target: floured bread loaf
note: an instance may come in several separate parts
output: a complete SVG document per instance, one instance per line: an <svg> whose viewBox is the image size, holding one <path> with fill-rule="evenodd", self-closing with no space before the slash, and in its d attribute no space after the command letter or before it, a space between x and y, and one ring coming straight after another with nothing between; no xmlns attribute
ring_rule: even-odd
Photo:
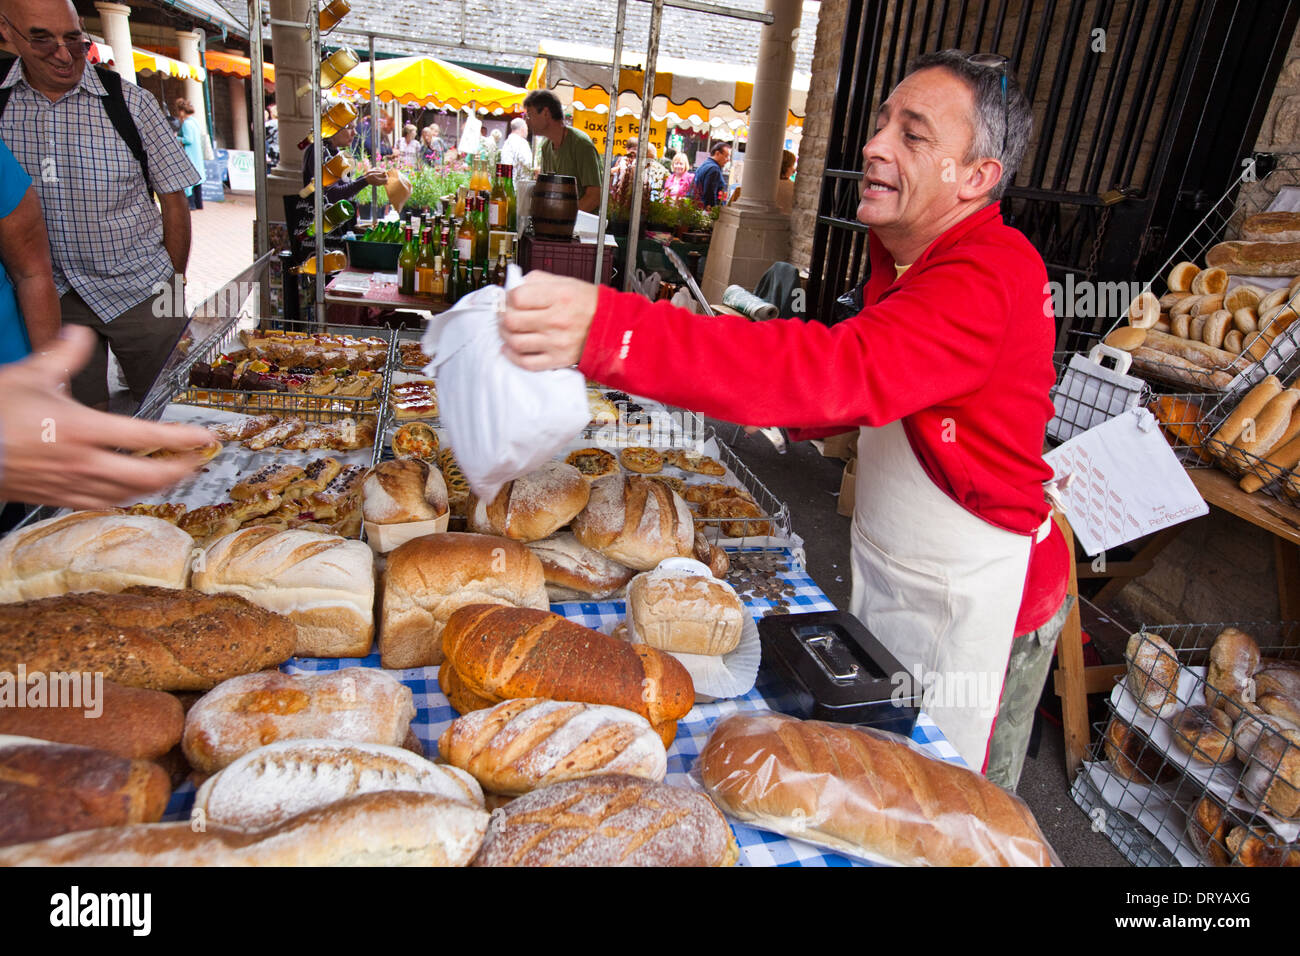
<svg viewBox="0 0 1300 956"><path fill-rule="evenodd" d="M525 542L541 540L569 523L587 504L589 485L578 468L564 462L550 461L533 471L507 483L490 502L484 502L480 521L485 519L487 527L477 527L473 529ZM471 503L470 514L475 510Z"/></svg>
<svg viewBox="0 0 1300 956"><path fill-rule="evenodd" d="M292 740L276 742L248 753L203 783L196 794L191 817L213 824L251 831L277 825L300 813L360 794L388 790L426 792L479 808L483 806L482 790L471 774L455 767L435 764L404 749L375 744L329 740Z"/></svg>
<svg viewBox="0 0 1300 956"><path fill-rule="evenodd" d="M713 577L681 570L658 568L636 576L628 587L627 611L638 639L653 647L672 652L706 655L722 655L734 650L739 643L746 613L735 591L728 584Z"/></svg>
<svg viewBox="0 0 1300 956"><path fill-rule="evenodd" d="M134 585L182 589L188 584L191 555L196 544L190 535L163 519L109 510L76 512L38 522L0 539L0 603L39 599L72 592L93 591L116 593Z"/></svg>
<svg viewBox="0 0 1300 956"><path fill-rule="evenodd" d="M614 560L637 570L649 570L666 558L692 555L694 547L694 519L682 498L665 486L648 478L617 475L600 479L593 483L587 507L573 519L571 527L578 541Z"/></svg>
<svg viewBox="0 0 1300 956"><path fill-rule="evenodd" d="M548 594L552 602L602 600L621 594L634 574L633 570L580 543L571 532L561 532L545 539L529 543L528 548L541 560Z"/></svg>

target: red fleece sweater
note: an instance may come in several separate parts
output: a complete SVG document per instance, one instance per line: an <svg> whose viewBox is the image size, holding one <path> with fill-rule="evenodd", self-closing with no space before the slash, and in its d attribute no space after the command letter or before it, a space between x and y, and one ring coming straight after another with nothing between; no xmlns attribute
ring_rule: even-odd
<svg viewBox="0 0 1300 956"><path fill-rule="evenodd" d="M1052 416L1054 324L1044 263L1022 233L1003 224L996 202L966 218L935 240L901 277L895 278L894 260L874 236L869 237L872 268L861 314L831 327L793 319L756 322L726 315L706 320L665 304L601 287L598 306L579 366L596 381L741 424L787 426L795 438L819 437L855 426L877 427L901 418L912 449L931 480L961 506L999 528L1032 535L1050 513L1041 485L1053 475L1041 456L1046 424ZM1050 617L1064 594L1068 555L1057 531L1033 553L1017 633L1033 629Z"/></svg>

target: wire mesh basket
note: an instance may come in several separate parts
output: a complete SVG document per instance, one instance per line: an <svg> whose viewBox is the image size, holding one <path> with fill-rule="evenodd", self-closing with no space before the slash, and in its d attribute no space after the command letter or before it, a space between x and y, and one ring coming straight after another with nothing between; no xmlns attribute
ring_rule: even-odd
<svg viewBox="0 0 1300 956"><path fill-rule="evenodd" d="M695 512L695 526L711 544L724 546L729 550L738 549L752 550L770 547L788 548L791 534L791 523L789 506L774 495L724 442L709 428L707 437L715 439L719 452L719 460L739 481L760 513L756 516L736 515L724 517L702 517L699 511Z"/></svg>
<svg viewBox="0 0 1300 956"><path fill-rule="evenodd" d="M1126 858L1136 865L1230 866L1300 865L1300 732L1288 730L1275 690L1300 679L1300 624L1241 622L1144 627L1129 647L1130 670L1107 702L1109 719L1098 724L1091 753L1072 789L1072 796ZM1228 662L1228 644L1244 640L1229 628L1253 636L1260 655L1247 685Z"/></svg>

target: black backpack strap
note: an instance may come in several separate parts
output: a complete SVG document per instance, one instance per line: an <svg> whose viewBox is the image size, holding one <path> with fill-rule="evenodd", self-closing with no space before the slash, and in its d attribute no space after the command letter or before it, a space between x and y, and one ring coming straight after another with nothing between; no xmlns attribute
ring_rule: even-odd
<svg viewBox="0 0 1300 956"><path fill-rule="evenodd" d="M141 166L146 186L152 194L152 187L149 180L148 160L138 128L127 107L120 75L106 68L96 65L95 69L106 91L106 95L101 100L105 110L115 130Z"/></svg>

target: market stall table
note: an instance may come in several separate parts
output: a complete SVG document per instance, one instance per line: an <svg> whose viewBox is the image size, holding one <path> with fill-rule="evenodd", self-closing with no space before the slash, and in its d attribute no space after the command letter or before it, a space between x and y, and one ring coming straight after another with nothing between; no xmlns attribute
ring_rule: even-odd
<svg viewBox="0 0 1300 956"><path fill-rule="evenodd" d="M759 685L741 698L696 705L678 725L677 737L668 751L667 783L691 788L690 771L718 719L739 711L771 710L780 690L760 672ZM729 820L741 850L740 865L767 866L849 866L862 864L840 854ZM394 672L412 691L417 712L411 726L428 756L437 755L437 740L458 715L438 686L436 666ZM551 609L578 623L606 632L625 615L625 607L622 601L556 603ZM794 589L785 599L792 613L835 610L834 606L807 574L800 570L780 571L780 578ZM962 764L960 757L927 715L921 712L911 737L931 755L948 762ZM281 668L288 673L318 673L353 666L380 667L377 651L363 659L293 658ZM173 794L165 819L186 820L193 800L194 787L187 783ZM750 613L757 618L774 605L765 599L756 598L746 602Z"/></svg>

